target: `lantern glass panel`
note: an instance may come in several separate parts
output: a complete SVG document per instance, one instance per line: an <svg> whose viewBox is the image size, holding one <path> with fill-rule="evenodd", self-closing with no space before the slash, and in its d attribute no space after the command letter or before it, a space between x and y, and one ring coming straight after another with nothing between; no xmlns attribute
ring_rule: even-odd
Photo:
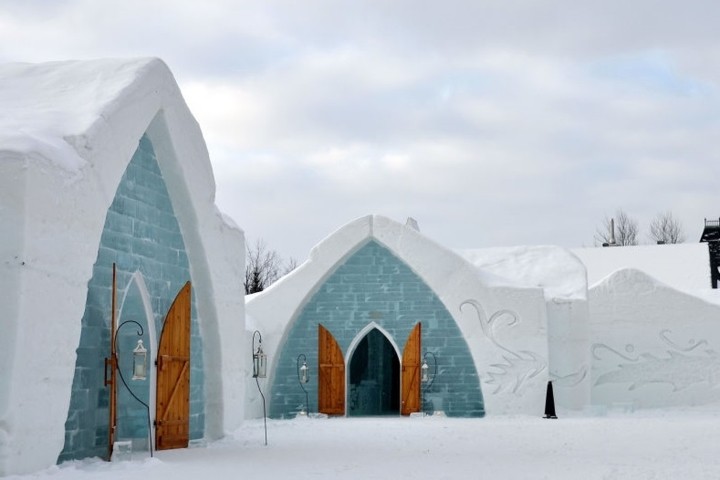
<svg viewBox="0 0 720 480"><path fill-rule="evenodd" d="M133 351L133 375L132 380L146 380L146 370L147 350L144 348L142 340L138 340L137 346Z"/></svg>
<svg viewBox="0 0 720 480"><path fill-rule="evenodd" d="M302 366L300 368L300 379L301 383L307 383L309 379L308 372L308 368L306 362L303 362Z"/></svg>
<svg viewBox="0 0 720 480"><path fill-rule="evenodd" d="M259 347L257 353L253 357L253 376L259 378L266 378L267 368L267 357Z"/></svg>

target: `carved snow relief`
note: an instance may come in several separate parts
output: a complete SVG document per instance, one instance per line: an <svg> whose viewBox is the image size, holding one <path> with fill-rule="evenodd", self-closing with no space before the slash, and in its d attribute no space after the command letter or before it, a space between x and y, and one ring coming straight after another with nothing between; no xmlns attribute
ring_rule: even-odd
<svg viewBox="0 0 720 480"><path fill-rule="evenodd" d="M592 354L595 360L608 360L604 356L611 355L620 361L615 369L598 376L594 385L630 383L628 390L634 390L652 383L663 383L671 385L674 391L679 391L696 384L707 383L712 387L720 383L720 363L717 352L711 348L707 340L698 340L690 339L684 347L670 339L671 330L665 329L659 332L659 337L666 350L666 355L657 355L650 353L636 353L634 344L626 344L624 353L602 343L592 345Z"/></svg>
<svg viewBox="0 0 720 480"><path fill-rule="evenodd" d="M550 372L550 378L553 382L553 385L557 387L566 387L564 388L574 387L578 385L587 377L588 371L588 366L582 366L579 370L570 374L564 375L560 375Z"/></svg>
<svg viewBox="0 0 720 480"><path fill-rule="evenodd" d="M501 327L512 328L519 324L520 320L519 315L514 311L507 309L498 310L488 318L481 304L477 300L470 299L461 303L459 307L461 311L465 305L470 305L476 313L484 334L500 351L503 362L491 364L484 372L483 377L488 379L484 383L494 386L493 395L502 392L509 392L515 394L520 394L528 382L548 367L546 361L537 353L526 350L513 350L502 344L496 339L496 330Z"/></svg>

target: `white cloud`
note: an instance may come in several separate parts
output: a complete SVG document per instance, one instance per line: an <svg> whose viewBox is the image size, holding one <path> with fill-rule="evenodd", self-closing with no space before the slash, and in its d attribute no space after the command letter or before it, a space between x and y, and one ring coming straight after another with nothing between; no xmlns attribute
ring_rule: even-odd
<svg viewBox="0 0 720 480"><path fill-rule="evenodd" d="M720 47L715 25L720 3L695 1L659 5L648 0L591 2L509 0L505 2L459 0L437 3L405 0L353 2L321 1L114 1L70 0L62 2L29 1L0 6L0 61L30 61L107 56L161 56L173 68L188 103L203 129L216 173L220 207L230 213L252 238L263 237L283 254L304 258L312 244L354 217L369 213L418 218L422 231L450 246L470 247L524 243L592 244L593 232L604 216L621 207L647 223L658 211L673 210L694 240L704 218L719 215L720 195L713 181L720 177L716 140L720 131L720 68L716 65Z"/></svg>

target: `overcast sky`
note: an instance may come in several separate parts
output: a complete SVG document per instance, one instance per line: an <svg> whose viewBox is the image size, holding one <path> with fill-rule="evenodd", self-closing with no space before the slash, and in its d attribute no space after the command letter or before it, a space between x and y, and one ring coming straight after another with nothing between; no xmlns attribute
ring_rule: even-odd
<svg viewBox="0 0 720 480"><path fill-rule="evenodd" d="M683 224L689 241L698 242L704 218L720 218L720 5L719 1L575 0L311 1L169 0L0 0L0 62L35 62L106 57L157 56L170 66L206 139L217 182L217 204L243 228L250 242L262 238L283 256L305 260L312 245L356 217L377 212L402 222L414 216L424 234L453 249L528 244L556 244L569 247L590 246L601 220L621 208L640 222L641 242L649 242L647 228L654 215L670 210Z"/></svg>

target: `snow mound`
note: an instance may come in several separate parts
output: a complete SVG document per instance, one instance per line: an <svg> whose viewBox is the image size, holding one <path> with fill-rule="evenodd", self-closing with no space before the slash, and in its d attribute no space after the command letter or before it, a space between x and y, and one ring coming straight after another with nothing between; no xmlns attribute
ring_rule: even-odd
<svg viewBox="0 0 720 480"><path fill-rule="evenodd" d="M659 288L672 288L672 287L643 271L635 268L621 268L608 275L595 284L590 287L594 289L609 289L607 290L621 289L625 291L632 289L639 292L644 291L653 291Z"/></svg>
<svg viewBox="0 0 720 480"><path fill-rule="evenodd" d="M709 289L710 285L710 275L708 247L706 243L690 243L688 244L628 246L612 248L585 248L571 250L575 255L580 258L587 268L588 284L593 286L614 272L626 268L632 268L645 272L651 276L674 288L691 294L699 290Z"/></svg>
<svg viewBox="0 0 720 480"><path fill-rule="evenodd" d="M677 288L673 285L669 285L655 277L639 269L633 268L624 268L615 271L590 287L591 291L617 292L621 292L625 295L631 295L639 298L659 291L670 292L675 292L688 299L692 298L702 300L703 302L715 305L720 305L720 291L711 289L687 291Z"/></svg>

